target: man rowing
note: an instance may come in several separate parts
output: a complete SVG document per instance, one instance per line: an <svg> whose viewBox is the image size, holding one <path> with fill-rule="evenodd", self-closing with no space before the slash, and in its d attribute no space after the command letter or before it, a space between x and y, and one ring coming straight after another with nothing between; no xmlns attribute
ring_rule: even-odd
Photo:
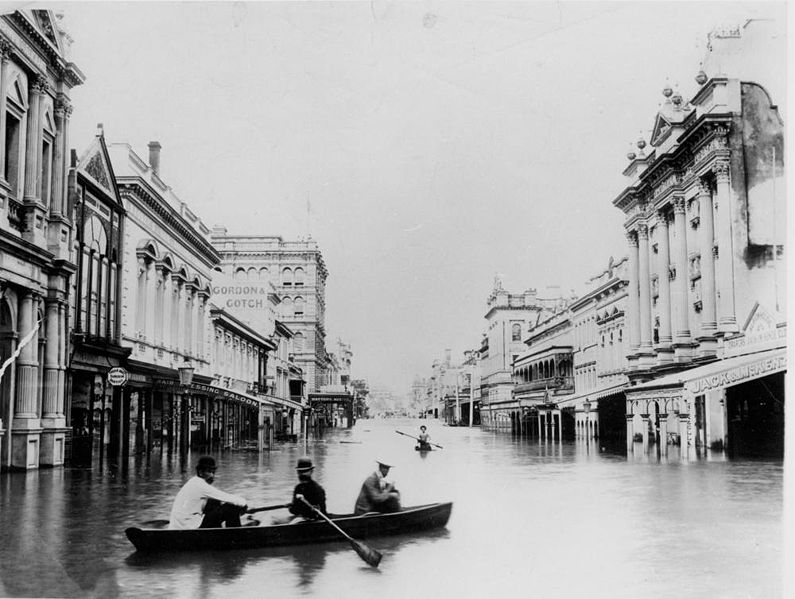
<svg viewBox="0 0 795 599"><path fill-rule="evenodd" d="M312 474L314 467L310 458L299 458L296 468L299 482L294 489L292 502L289 508L290 513L297 517L309 520L314 520L320 518L314 510L308 506L313 506L323 514L327 514L326 503L326 496L325 491L321 485L312 478Z"/></svg>
<svg viewBox="0 0 795 599"><path fill-rule="evenodd" d="M370 512L377 512L386 513L397 512L401 510L400 499L400 492L395 488L394 483L387 479L391 465L381 460L377 460L378 469L365 479L355 505L354 513L358 515Z"/></svg>
<svg viewBox="0 0 795 599"><path fill-rule="evenodd" d="M216 463L212 457L204 456L199 459L196 466L196 474L185 483L176 496L172 508L169 525L169 529L218 528L223 526L230 527L241 527L240 515L247 509L247 501L242 497L224 492L213 486L216 469Z"/></svg>
<svg viewBox="0 0 795 599"><path fill-rule="evenodd" d="M420 432L417 438L418 443L416 449L423 451L428 451L432 450L430 443L430 436L427 432L427 427L424 425L420 425Z"/></svg>

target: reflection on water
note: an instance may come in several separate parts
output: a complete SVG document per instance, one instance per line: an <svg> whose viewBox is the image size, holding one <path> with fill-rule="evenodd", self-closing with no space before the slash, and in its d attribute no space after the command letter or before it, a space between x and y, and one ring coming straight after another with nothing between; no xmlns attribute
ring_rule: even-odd
<svg viewBox="0 0 795 599"><path fill-rule="evenodd" d="M122 533L127 526L168 515L171 501L185 479L177 461L158 455L132 463L125 476L71 468L0 475L0 564L0 596L250 597L266 595L329 597L484 596L532 593L540 597L636 597L641 594L653 597L775 597L780 595L781 550L782 463L769 461L682 460L674 449L667 457L608 451L597 444L540 442L425 420L433 437L445 450L414 452L414 441L393 433L396 429L415 434L420 421L361 421L352 430L334 429L307 445L286 444L267 454L229 453L218 455L217 487L246 496L251 506L285 503L297 481L294 468L298 458L306 452L316 464L315 477L326 488L330 512L350 513L363 480L375 467L375 457L395 462L392 475L406 505L452 500L455 506L447 529L422 534L369 539L365 542L385 555L378 570L366 566L344 540L326 545L148 556L135 552Z"/></svg>

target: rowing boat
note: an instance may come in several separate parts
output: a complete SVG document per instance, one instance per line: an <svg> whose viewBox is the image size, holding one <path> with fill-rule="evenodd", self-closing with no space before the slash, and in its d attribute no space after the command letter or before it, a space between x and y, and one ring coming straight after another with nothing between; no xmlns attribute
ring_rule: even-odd
<svg viewBox="0 0 795 599"><path fill-rule="evenodd" d="M321 543L341 540L340 534L325 521L318 520L291 524L182 530L127 528L124 533L139 552L163 552L252 548ZM374 513L357 516L352 514L334 515L330 519L351 537L362 538L417 532L445 527L451 513L452 503L446 502L404 508L399 512L385 514Z"/></svg>

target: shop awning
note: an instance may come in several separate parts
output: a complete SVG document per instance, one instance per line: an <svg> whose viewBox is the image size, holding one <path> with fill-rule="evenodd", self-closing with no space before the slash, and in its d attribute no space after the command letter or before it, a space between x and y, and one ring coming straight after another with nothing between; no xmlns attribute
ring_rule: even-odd
<svg viewBox="0 0 795 599"><path fill-rule="evenodd" d="M588 392L575 395L560 401L560 403L571 404L586 400L594 401L623 392L628 388L628 383L624 382L619 384Z"/></svg>
<svg viewBox="0 0 795 599"><path fill-rule="evenodd" d="M683 387L695 396L714 390L732 386L779 372L786 371L787 365L786 348L779 348L755 353L732 357L687 370L665 376L627 389L627 393L662 388Z"/></svg>

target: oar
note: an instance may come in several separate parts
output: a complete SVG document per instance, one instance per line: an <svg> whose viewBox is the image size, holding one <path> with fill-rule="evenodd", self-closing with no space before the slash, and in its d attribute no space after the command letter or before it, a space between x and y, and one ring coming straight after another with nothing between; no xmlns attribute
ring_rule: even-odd
<svg viewBox="0 0 795 599"><path fill-rule="evenodd" d="M412 436L397 430L395 430L396 433L409 437L418 441L420 441L421 440L416 437ZM438 449L442 449L444 448L440 445L433 443L429 442L425 442L428 444L440 448Z"/></svg>
<svg viewBox="0 0 795 599"><path fill-rule="evenodd" d="M292 504L288 503L286 504L282 504L269 506L257 507L248 509L245 513L250 514L267 511L285 508L289 507ZM142 523L143 526L161 526L169 524L169 520L163 519L154 519Z"/></svg>
<svg viewBox="0 0 795 599"><path fill-rule="evenodd" d="M350 536L319 510L308 502L301 496L296 497L306 505L347 539L360 558L373 567L378 567L383 555L376 550L355 539Z"/></svg>

